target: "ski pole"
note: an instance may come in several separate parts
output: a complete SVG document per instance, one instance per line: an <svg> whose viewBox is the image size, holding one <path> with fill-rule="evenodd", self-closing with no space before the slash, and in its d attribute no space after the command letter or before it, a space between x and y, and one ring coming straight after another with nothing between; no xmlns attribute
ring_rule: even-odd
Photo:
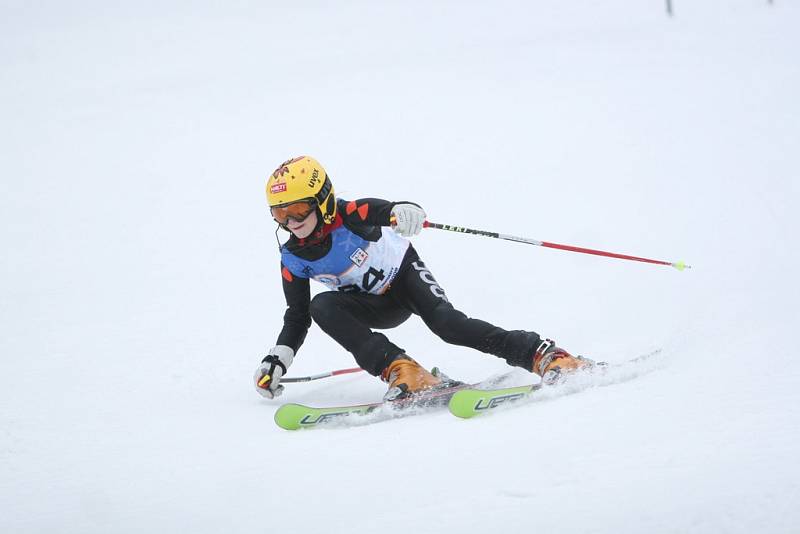
<svg viewBox="0 0 800 534"><path fill-rule="evenodd" d="M298 377L289 377L281 379L281 383L287 383L306 382L339 375L359 372L364 371L362 368L349 368L347 369L342 369L314 375Z"/></svg>
<svg viewBox="0 0 800 534"><path fill-rule="evenodd" d="M492 232L477 230L425 221L423 225L426 228L432 228L462 233L478 235L518 242L555 249L635 261L670 266L681 271L692 267L686 264L682 261L672 262L651 259L586 248L560 244Z"/></svg>

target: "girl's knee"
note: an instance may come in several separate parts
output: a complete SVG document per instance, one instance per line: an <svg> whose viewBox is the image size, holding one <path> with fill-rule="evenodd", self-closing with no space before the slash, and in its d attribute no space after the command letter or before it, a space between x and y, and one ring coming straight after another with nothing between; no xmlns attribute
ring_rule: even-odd
<svg viewBox="0 0 800 534"><path fill-rule="evenodd" d="M338 304L337 302L340 295L335 292L322 292L313 297L309 305L309 310L312 317L316 323L324 322L328 319L334 317L337 312Z"/></svg>

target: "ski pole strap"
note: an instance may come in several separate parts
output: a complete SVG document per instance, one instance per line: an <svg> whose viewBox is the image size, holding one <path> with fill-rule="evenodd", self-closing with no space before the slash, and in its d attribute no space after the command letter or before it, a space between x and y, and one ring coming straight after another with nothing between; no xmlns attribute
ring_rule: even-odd
<svg viewBox="0 0 800 534"><path fill-rule="evenodd" d="M431 228L461 233L483 236L528 244L567 251L601 256L668 266L675 268L681 271L692 267L686 264L682 261L674 262L663 261L587 248L542 241L534 239L467 228L425 221L423 225L426 228Z"/></svg>
<svg viewBox="0 0 800 534"><path fill-rule="evenodd" d="M284 363L280 360L279 356L275 355L269 355L263 358L262 363L270 363L271 365L269 372L269 374L273 374L276 367L281 367L283 373L286 373L287 369Z"/></svg>

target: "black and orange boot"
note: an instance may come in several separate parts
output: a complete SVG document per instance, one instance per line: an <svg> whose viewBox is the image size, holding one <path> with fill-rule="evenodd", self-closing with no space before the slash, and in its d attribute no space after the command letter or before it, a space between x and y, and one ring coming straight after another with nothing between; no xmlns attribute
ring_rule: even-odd
<svg viewBox="0 0 800 534"><path fill-rule="evenodd" d="M381 379L389 384L389 388L383 399L389 401L406 398L423 391L437 388L444 383L442 379L426 370L414 360L403 353L388 365L381 374Z"/></svg>
<svg viewBox="0 0 800 534"><path fill-rule="evenodd" d="M542 377L542 381L546 384L552 385L559 381L560 377L581 370L594 368L596 364L593 360L580 356L573 356L563 349L557 347L552 340L546 339L540 343L534 354L532 368L534 373Z"/></svg>

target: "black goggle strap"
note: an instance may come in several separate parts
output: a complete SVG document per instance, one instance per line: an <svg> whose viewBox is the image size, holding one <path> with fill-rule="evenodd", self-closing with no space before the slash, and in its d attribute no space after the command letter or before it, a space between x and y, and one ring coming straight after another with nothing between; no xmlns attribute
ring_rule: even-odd
<svg viewBox="0 0 800 534"><path fill-rule="evenodd" d="M332 188L332 184L327 174L326 174L324 183L322 187L319 192L315 195L318 203L318 205L322 206L324 202L330 193Z"/></svg>
<svg viewBox="0 0 800 534"><path fill-rule="evenodd" d="M321 189L316 195L317 203L320 209L324 208L326 216L330 218L332 213L334 212L335 204L335 198L330 194L332 190L332 183L326 172L325 180Z"/></svg>

